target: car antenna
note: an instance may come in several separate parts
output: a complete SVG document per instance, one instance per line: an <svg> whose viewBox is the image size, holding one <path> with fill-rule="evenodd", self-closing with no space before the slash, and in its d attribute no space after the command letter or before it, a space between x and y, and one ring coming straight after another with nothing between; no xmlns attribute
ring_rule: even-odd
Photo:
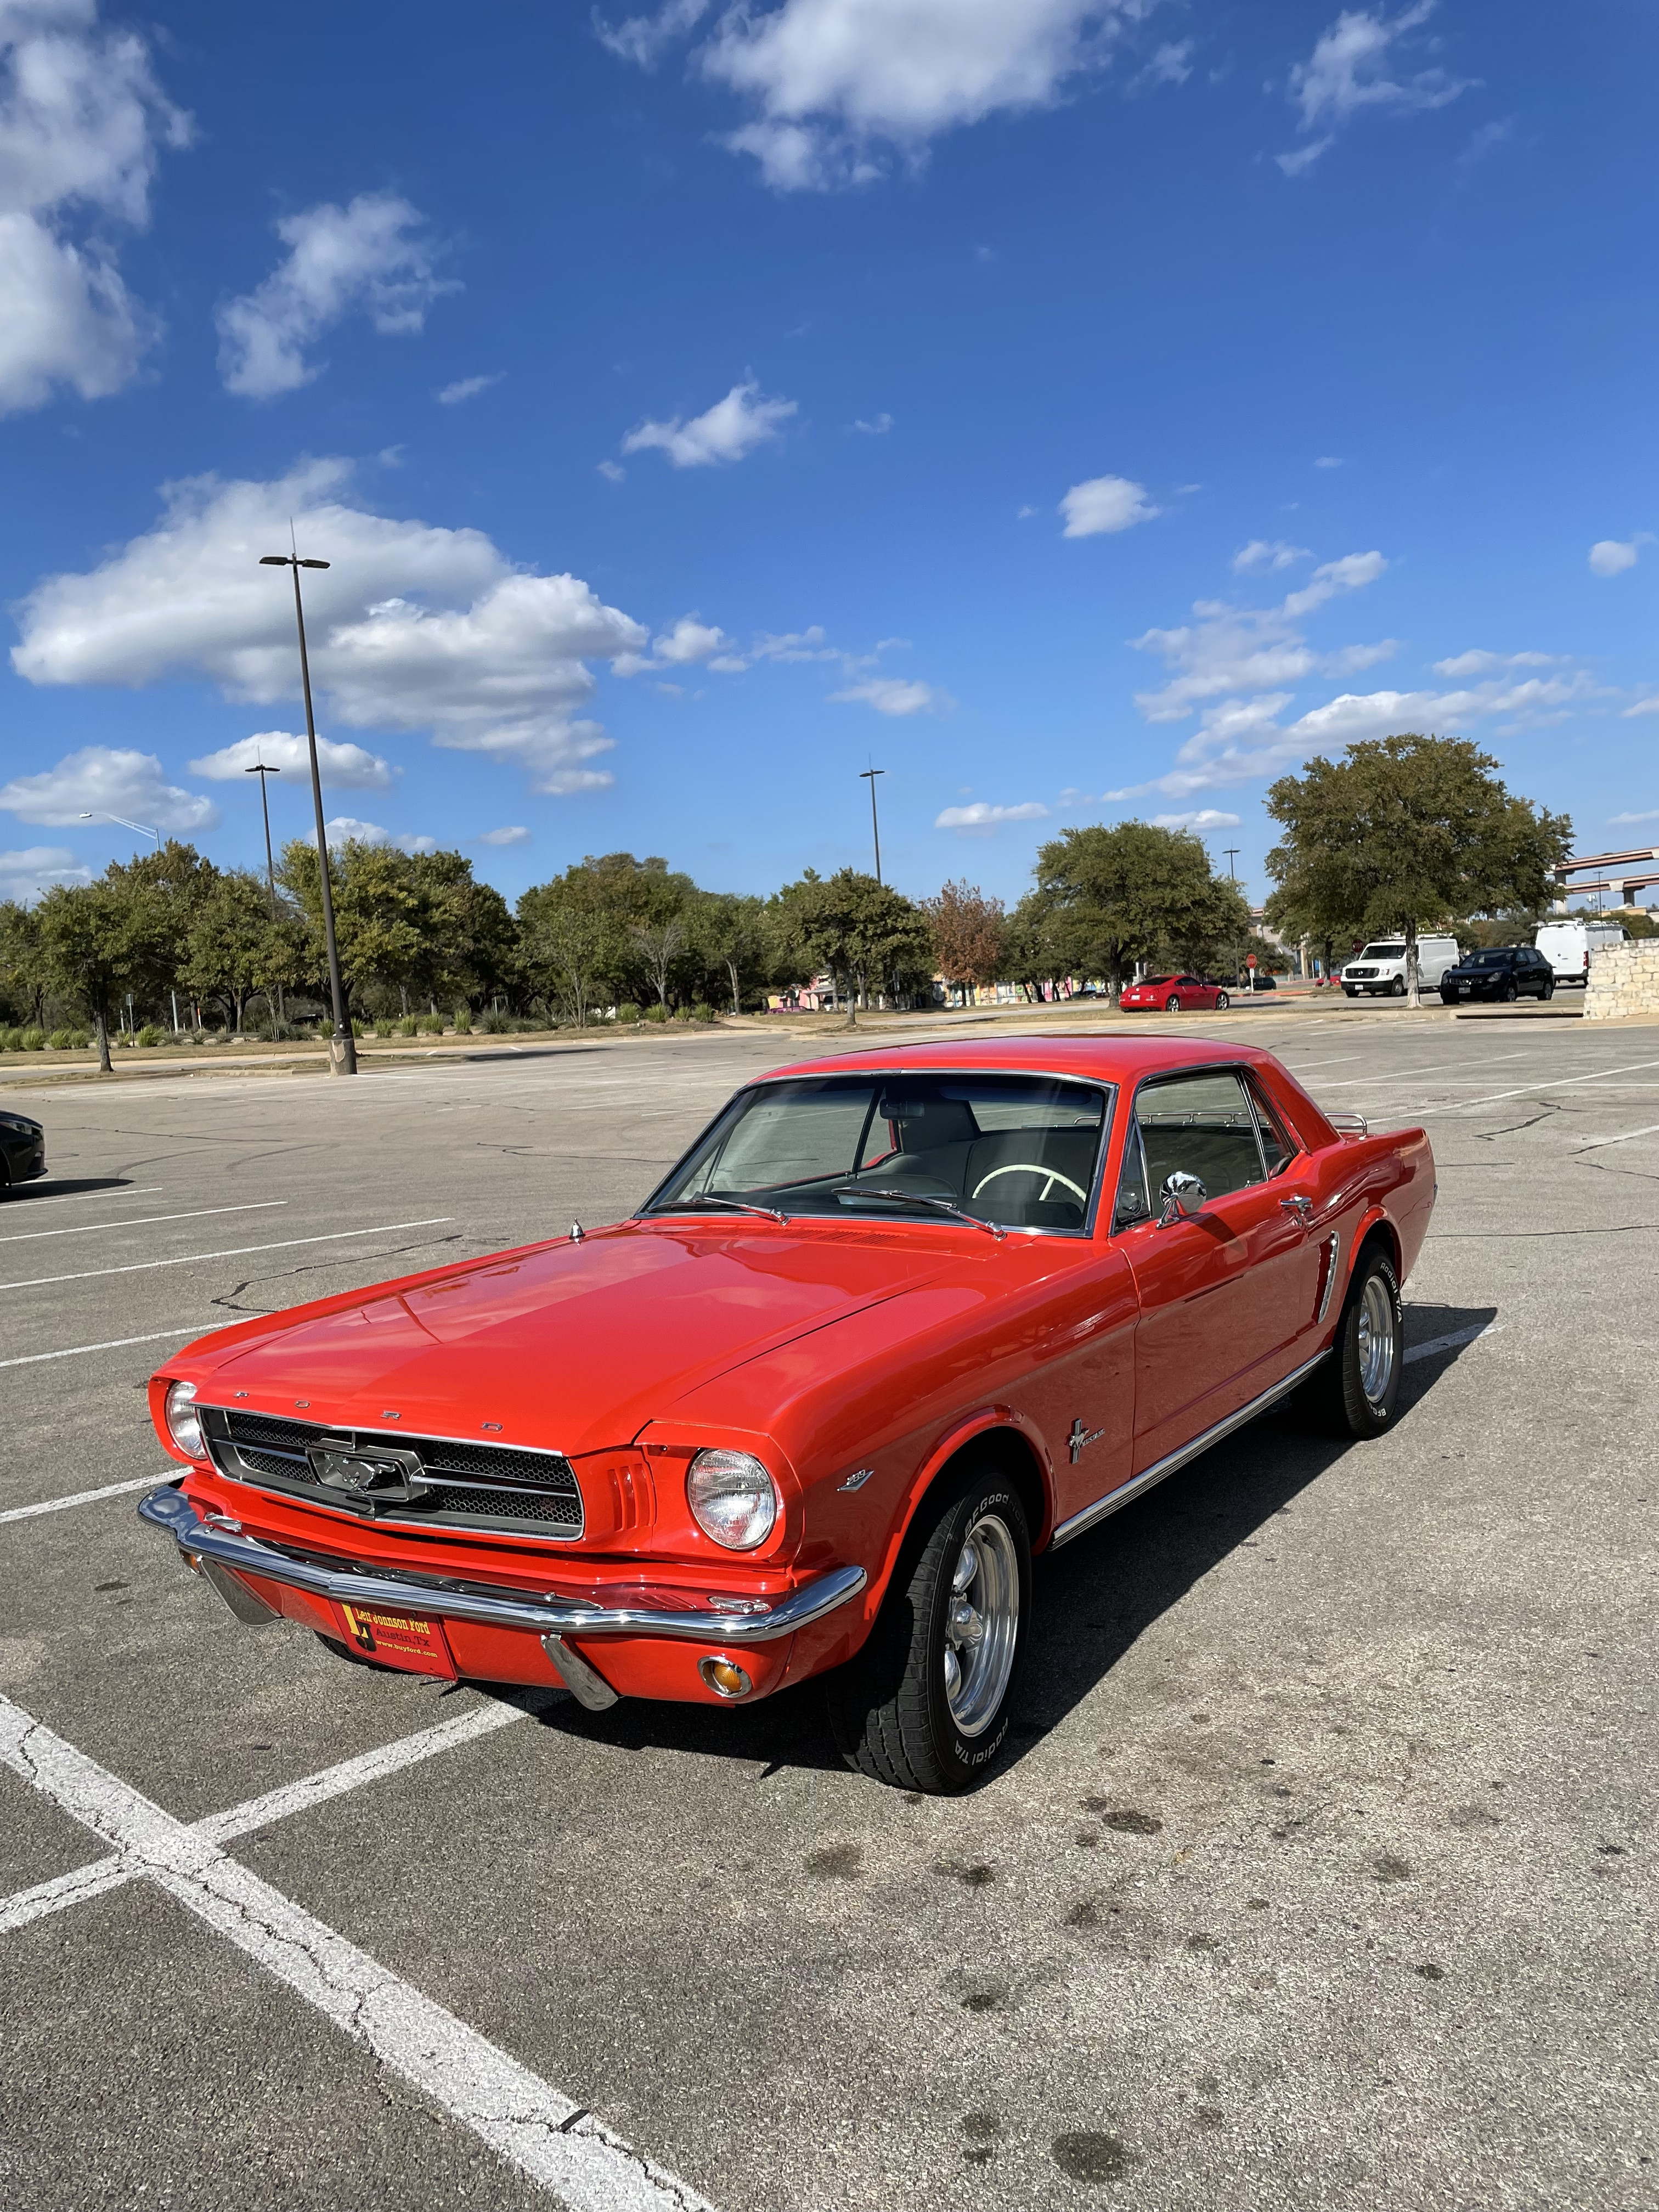
<svg viewBox="0 0 1659 2212"><path fill-rule="evenodd" d="M579 1220L572 1223L568 1233L568 1241L574 1243L585 1241L586 1233Z"/></svg>

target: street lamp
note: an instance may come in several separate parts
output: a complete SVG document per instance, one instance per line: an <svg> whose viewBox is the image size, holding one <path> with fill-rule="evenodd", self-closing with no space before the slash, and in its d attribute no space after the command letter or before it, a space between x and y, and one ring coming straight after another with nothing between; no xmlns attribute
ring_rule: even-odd
<svg viewBox="0 0 1659 2212"><path fill-rule="evenodd" d="M259 762L244 772L258 775L261 780L261 793L267 861L269 900L273 920L276 912L274 887L274 866L269 819L266 778L272 774L281 774L280 769Z"/></svg>
<svg viewBox="0 0 1659 2212"><path fill-rule="evenodd" d="M860 774L860 779L868 781L870 784L876 879L879 886L882 881L875 779L886 772L871 768Z"/></svg>
<svg viewBox="0 0 1659 2212"><path fill-rule="evenodd" d="M100 819L111 822L154 839L158 854L162 837L158 829L137 823L101 811L81 812L79 819L87 820Z"/></svg>
<svg viewBox="0 0 1659 2212"><path fill-rule="evenodd" d="M261 556L260 565L284 566L292 568L319 858L321 895L334 1023L330 1045L330 1073L355 1075L357 1072L355 1042L345 1012L345 1001L338 957L316 738L299 573L301 568L328 569L329 562L297 556L297 548L289 556Z"/></svg>

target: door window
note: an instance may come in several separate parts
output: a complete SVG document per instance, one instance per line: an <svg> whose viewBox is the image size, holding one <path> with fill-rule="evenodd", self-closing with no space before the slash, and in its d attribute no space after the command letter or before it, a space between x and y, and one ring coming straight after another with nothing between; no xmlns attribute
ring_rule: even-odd
<svg viewBox="0 0 1659 2212"><path fill-rule="evenodd" d="M1211 1200L1262 1182L1267 1173L1256 1132L1256 1122L1239 1073L1229 1070L1184 1074L1144 1085L1138 1094L1134 1120L1144 1156L1144 1188L1148 1210L1157 1210L1164 1181L1174 1172L1196 1175Z"/></svg>

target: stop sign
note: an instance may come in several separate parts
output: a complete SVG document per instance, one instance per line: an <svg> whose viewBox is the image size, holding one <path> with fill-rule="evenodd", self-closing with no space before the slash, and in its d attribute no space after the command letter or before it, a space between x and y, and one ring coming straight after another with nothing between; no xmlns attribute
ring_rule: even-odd
<svg viewBox="0 0 1659 2212"><path fill-rule="evenodd" d="M1247 956L1246 967L1251 969L1255 969L1258 963L1256 956L1253 954Z"/></svg>

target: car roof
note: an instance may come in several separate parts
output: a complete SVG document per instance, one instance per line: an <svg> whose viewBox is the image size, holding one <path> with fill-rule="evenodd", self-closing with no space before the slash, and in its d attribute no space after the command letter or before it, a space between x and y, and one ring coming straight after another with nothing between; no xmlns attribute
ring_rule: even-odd
<svg viewBox="0 0 1659 2212"><path fill-rule="evenodd" d="M753 1079L763 1082L791 1077L906 1071L1054 1074L1130 1085L1150 1073L1215 1065L1218 1060L1249 1065L1272 1064L1273 1055L1258 1047L1212 1038L1173 1038L1115 1034L1097 1036L1059 1035L937 1042L864 1048L791 1064Z"/></svg>

